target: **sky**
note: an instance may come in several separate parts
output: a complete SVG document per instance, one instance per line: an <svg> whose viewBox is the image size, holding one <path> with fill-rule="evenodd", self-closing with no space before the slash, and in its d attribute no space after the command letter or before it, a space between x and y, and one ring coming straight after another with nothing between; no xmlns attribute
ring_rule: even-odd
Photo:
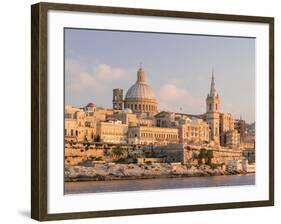
<svg viewBox="0 0 281 224"><path fill-rule="evenodd" d="M241 116L249 123L254 122L255 118L255 38L236 37L209 36L186 34L173 34L115 31L65 28L65 104L77 106L83 106L90 102L94 102L98 106L112 108L112 88L124 88L124 97L126 92L136 81L137 71L141 64L145 72L146 80L156 94L158 102L158 110L172 111L193 114L201 114L206 112L206 97L210 90L211 74L214 69L216 88L220 98L220 111L232 113L236 119Z"/></svg>

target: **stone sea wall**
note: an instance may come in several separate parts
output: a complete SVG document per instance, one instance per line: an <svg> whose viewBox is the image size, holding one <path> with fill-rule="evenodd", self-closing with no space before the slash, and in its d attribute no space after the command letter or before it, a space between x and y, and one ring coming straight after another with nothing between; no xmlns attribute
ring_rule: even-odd
<svg viewBox="0 0 281 224"><path fill-rule="evenodd" d="M98 164L98 163L91 166L65 166L65 181L88 181L92 180L101 181L107 180L130 179L135 179L173 177L184 177L207 176L232 175L237 174L244 174L247 172L232 170L226 170L219 166L217 167L211 167L207 165L200 165L195 166L185 165L178 163L162 163L140 164L114 164L116 163Z"/></svg>
<svg viewBox="0 0 281 224"><path fill-rule="evenodd" d="M85 163L90 163L98 161L102 161L105 163L113 162L122 163L136 163L144 158L155 158L164 163L179 162L184 164L197 165L199 161L198 159L201 147L207 150L211 150L213 153L212 163L217 164L227 164L228 161L233 160L243 160L242 150L237 149L225 148L220 147L220 148L211 147L207 145L205 146L187 145L183 146L182 144L172 144L163 146L143 145L133 145L125 144L121 145L117 144L90 144L88 143L84 144L79 143L75 144L65 144L65 164L74 166L77 165L82 165Z"/></svg>

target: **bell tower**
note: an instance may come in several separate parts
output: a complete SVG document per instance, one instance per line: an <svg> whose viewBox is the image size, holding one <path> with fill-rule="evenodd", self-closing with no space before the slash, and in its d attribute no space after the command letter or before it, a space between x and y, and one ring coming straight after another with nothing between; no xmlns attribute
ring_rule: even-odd
<svg viewBox="0 0 281 224"><path fill-rule="evenodd" d="M113 109L116 110L123 110L123 89L113 89Z"/></svg>
<svg viewBox="0 0 281 224"><path fill-rule="evenodd" d="M216 143L214 144L219 144L220 140L220 128L219 130L220 124L219 125L220 119L220 115L219 111L220 101L219 96L217 92L215 87L214 70L212 72L212 76L211 83L210 92L207 96L206 101L206 120L210 127L210 140L214 141Z"/></svg>

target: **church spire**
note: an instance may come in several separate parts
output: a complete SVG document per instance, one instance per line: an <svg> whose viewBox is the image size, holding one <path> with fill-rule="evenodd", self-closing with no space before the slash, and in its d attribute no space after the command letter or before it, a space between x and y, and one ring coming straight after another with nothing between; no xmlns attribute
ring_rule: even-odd
<svg viewBox="0 0 281 224"><path fill-rule="evenodd" d="M137 77L137 82L140 83L145 83L145 76L144 71L141 64L139 70L138 68Z"/></svg>
<svg viewBox="0 0 281 224"><path fill-rule="evenodd" d="M210 91L210 95L212 96L216 96L217 94L215 86L214 71L214 69L212 69L212 77Z"/></svg>

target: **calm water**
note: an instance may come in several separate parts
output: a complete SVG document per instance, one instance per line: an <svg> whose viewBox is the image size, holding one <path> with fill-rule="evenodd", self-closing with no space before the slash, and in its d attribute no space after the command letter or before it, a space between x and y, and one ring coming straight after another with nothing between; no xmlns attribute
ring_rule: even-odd
<svg viewBox="0 0 281 224"><path fill-rule="evenodd" d="M249 175L239 175L223 176L201 177L170 178L156 179L148 179L126 180L100 181L71 182L65 183L65 193L68 194L87 193L108 192L131 191L149 190L164 189L188 188L207 187L229 186L246 185L255 185L255 177L254 173Z"/></svg>

